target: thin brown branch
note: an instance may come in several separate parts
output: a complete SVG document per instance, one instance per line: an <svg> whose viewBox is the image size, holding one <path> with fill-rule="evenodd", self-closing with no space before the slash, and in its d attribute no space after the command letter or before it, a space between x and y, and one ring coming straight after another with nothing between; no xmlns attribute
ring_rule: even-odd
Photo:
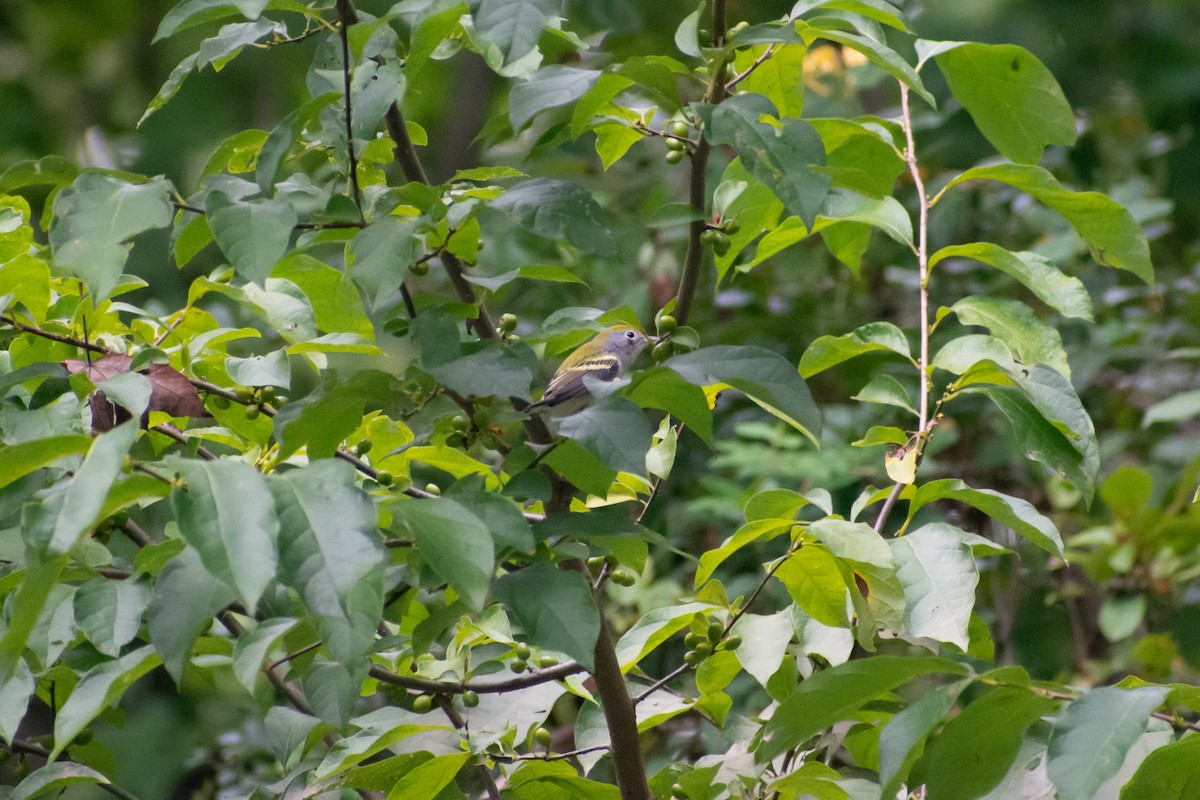
<svg viewBox="0 0 1200 800"><path fill-rule="evenodd" d="M493 760L508 763L527 761L553 761L564 760L595 752L608 752L611 748L605 744L561 753L554 753L519 755L489 755Z"/></svg>
<svg viewBox="0 0 1200 800"><path fill-rule="evenodd" d="M313 715L313 712L306 699L301 692L287 682L278 669L271 665L265 665L263 671L270 682L284 695L294 708L304 714ZM228 609L218 612L217 617L221 624L236 637L241 637L246 631Z"/></svg>
<svg viewBox="0 0 1200 800"><path fill-rule="evenodd" d="M561 664L529 672L500 681L475 681L452 682L402 675L378 666L372 666L369 674L381 682L428 694L443 695L461 694L467 691L473 691L479 694L510 692L562 679L570 675L585 671L583 667L573 660Z"/></svg>
<svg viewBox="0 0 1200 800"><path fill-rule="evenodd" d="M150 429L163 434L183 445L189 445L192 439L173 425L166 423L161 423L150 428ZM197 455L204 460L216 460L217 456L201 445L197 445L196 448Z"/></svg>
<svg viewBox="0 0 1200 800"><path fill-rule="evenodd" d="M0 315L0 323L6 324L22 332L29 333L50 340L74 346L93 353L106 354L110 352L107 348L91 343L79 338L42 329L34 325L29 325L21 322L9 315Z"/></svg>
<svg viewBox="0 0 1200 800"><path fill-rule="evenodd" d="M726 94L732 93L733 90L737 85L748 77L772 56L776 52L777 44L770 44L764 52L743 72L738 74L725 84L725 90Z"/></svg>
<svg viewBox="0 0 1200 800"><path fill-rule="evenodd" d="M465 721L454 707L453 702L448 695L437 695L438 704L448 719L456 730L463 730L467 727ZM501 795L499 787L491 771L484 763L479 763L477 769L485 788L489 800L500 800Z"/></svg>
<svg viewBox="0 0 1200 800"><path fill-rule="evenodd" d="M337 0L336 7L339 19L339 30L342 54L342 69L345 104L345 132L347 140L347 151L349 166L349 177L353 200L361 215L361 194L357 172L357 158L354 149L351 69L348 36L350 27L358 22L358 17L353 5L349 0Z"/></svg>

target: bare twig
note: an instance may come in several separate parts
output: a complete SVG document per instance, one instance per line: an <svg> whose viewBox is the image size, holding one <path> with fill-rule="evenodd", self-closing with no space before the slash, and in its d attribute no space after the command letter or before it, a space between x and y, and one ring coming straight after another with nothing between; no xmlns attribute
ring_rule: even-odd
<svg viewBox="0 0 1200 800"><path fill-rule="evenodd" d="M725 91L727 94L732 92L737 85L748 77L756 70L776 52L777 44L770 44L767 48L747 69L733 77L729 82L725 84Z"/></svg>
<svg viewBox="0 0 1200 800"><path fill-rule="evenodd" d="M500 681L458 682L442 681L403 675L375 666L370 668L370 676L384 683L428 694L443 695L461 694L467 691L473 691L480 694L509 692L562 679L570 675L585 671L583 667L573 660L561 664L529 672Z"/></svg>
<svg viewBox="0 0 1200 800"><path fill-rule="evenodd" d="M350 27L358 22L357 14L350 0L337 0L336 6L339 19L339 30L343 62L342 68L345 103L345 129L347 140L347 150L349 165L349 174L352 197L361 217L361 194L357 172L357 157L354 150L351 72L348 32Z"/></svg>

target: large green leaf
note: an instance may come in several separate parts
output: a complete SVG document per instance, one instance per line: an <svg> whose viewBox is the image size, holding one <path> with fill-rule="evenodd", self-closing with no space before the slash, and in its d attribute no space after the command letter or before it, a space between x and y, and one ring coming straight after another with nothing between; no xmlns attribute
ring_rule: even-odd
<svg viewBox="0 0 1200 800"><path fill-rule="evenodd" d="M1045 303L1065 316L1081 318L1092 322L1093 317L1092 302L1080 279L1062 273L1046 258L1034 252L1012 252L992 243L978 242L964 245L952 245L941 248L930 257L929 264L930 270L945 258L970 258L990 265L1019 281Z"/></svg>
<svg viewBox="0 0 1200 800"><path fill-rule="evenodd" d="M449 583L468 605L477 610L482 609L491 582L494 569L494 545L487 527L481 520L461 505L449 499L438 498L429 500L399 501L389 506L400 523L408 530L418 548L422 558L439 577Z"/></svg>
<svg viewBox="0 0 1200 800"><path fill-rule="evenodd" d="M490 65L497 69L508 66L524 58L536 48L539 37L551 18L559 12L559 6L552 0L482 0L474 14L475 31L486 47L484 54Z"/></svg>
<svg viewBox="0 0 1200 800"><path fill-rule="evenodd" d="M1002 780L1019 752L1024 731L1041 717L1054 709L1056 702L1024 688L1000 686L969 705L935 737L913 769L911 783L925 783L930 794L952 800L968 800L984 794Z"/></svg>
<svg viewBox="0 0 1200 800"><path fill-rule="evenodd" d="M768 99L759 94L745 94L735 96L716 106L704 106L700 111L705 120L705 137L715 145L727 144L733 147L751 174L772 190L790 212L801 219L806 227L812 228L831 184L831 179L813 167L825 164L824 143L809 122L792 117L784 117L777 127L762 120L762 116L779 117L778 111Z"/></svg>
<svg viewBox="0 0 1200 800"><path fill-rule="evenodd" d="M610 397L579 412L564 418L558 426L558 432L580 445L613 470L645 476L646 472L645 459L654 432L644 412L629 400L619 397Z"/></svg>
<svg viewBox="0 0 1200 800"><path fill-rule="evenodd" d="M744 613L733 626L731 633L742 638L742 644L735 652L738 663L765 688L770 678L780 669L794 635L791 613L788 609L769 615Z"/></svg>
<svg viewBox="0 0 1200 800"><path fill-rule="evenodd" d="M386 796L386 800L436 800L459 772L473 756L469 752L439 755L419 765L402 776L394 785Z"/></svg>
<svg viewBox="0 0 1200 800"><path fill-rule="evenodd" d="M196 550L189 547L169 561L157 578L149 602L147 620L150 640L162 659L164 666L178 684L181 680L196 639L210 625L214 615L235 600L235 592L224 583L214 578L204 567Z"/></svg>
<svg viewBox="0 0 1200 800"><path fill-rule="evenodd" d="M276 544L280 524L265 477L248 464L233 460L193 461L180 458L172 461L172 465L184 478L186 486L173 490L171 500L181 537L199 553L202 563L211 574L236 591L247 609L254 609L267 584L275 578L278 561Z"/></svg>
<svg viewBox="0 0 1200 800"><path fill-rule="evenodd" d="M1200 795L1200 736L1192 735L1153 751L1144 760L1131 780L1121 789L1120 800L1186 800Z"/></svg>
<svg viewBox="0 0 1200 800"><path fill-rule="evenodd" d="M27 547L41 555L51 557L66 554L76 545L95 522L115 481L122 471L125 459L138 433L137 421L129 421L96 438L82 464L70 480L36 502L28 503L22 510L22 531Z"/></svg>
<svg viewBox="0 0 1200 800"><path fill-rule="evenodd" d="M607 226L603 211L585 188L574 182L543 178L536 178L519 183L491 202L493 206L511 215L522 227L539 236L553 241L564 241L587 253L608 257L615 253L615 242Z"/></svg>
<svg viewBox="0 0 1200 800"><path fill-rule="evenodd" d="M718 547L708 549L701 555L694 580L694 585L697 590L705 584L720 564L743 547L761 539L769 540L782 533L788 531L796 525L795 520L790 518L773 518L755 519L742 526Z"/></svg>
<svg viewBox="0 0 1200 800"><path fill-rule="evenodd" d="M412 325L413 335L421 351L421 365L442 384L465 396L527 397L532 379L532 357L528 348L508 346L497 341L462 342L459 332L460 326L448 316L425 312Z"/></svg>
<svg viewBox="0 0 1200 800"><path fill-rule="evenodd" d="M352 662L366 654L375 638L375 628L383 609L386 554L376 534L376 513L369 497L356 485L354 469L345 462L329 459L271 478L269 484L279 522L279 580L296 591L309 612L325 647L340 661Z"/></svg>
<svg viewBox="0 0 1200 800"><path fill-rule="evenodd" d="M104 775L82 764L70 761L64 761L48 764L33 771L13 789L10 800L34 800L32 798L57 796L68 786L81 783L89 783L106 785L112 783Z"/></svg>
<svg viewBox="0 0 1200 800"><path fill-rule="evenodd" d="M134 236L149 229L170 226L172 217L169 182L160 176L141 183L132 183L102 172L84 172L54 198L54 216L49 227L49 242L53 251L55 268L81 279L88 286L96 303L109 295L119 282Z"/></svg>
<svg viewBox="0 0 1200 800"><path fill-rule="evenodd" d="M945 686L937 687L927 692L915 702L894 716L883 728L879 736L879 774L884 796L894 796L908 776L909 771L923 753L927 739L934 728L951 710L962 691L969 685L969 681L959 681Z"/></svg>
<svg viewBox="0 0 1200 800"><path fill-rule="evenodd" d="M120 654L120 650L137 636L142 618L150 597L150 587L148 583L131 578L120 581L98 579L86 582L77 588L74 595L74 608L76 623L80 630L102 654L115 658Z"/></svg>
<svg viewBox="0 0 1200 800"><path fill-rule="evenodd" d="M881 41L844 30L844 21L834 17L814 19L811 24L802 20L797 20L795 26L797 32L809 46L815 41L823 39L837 43L861 53L869 60L886 71L911 89L931 106L936 108L936 101L924 86L919 76L913 68L902 56Z"/></svg>
<svg viewBox="0 0 1200 800"><path fill-rule="evenodd" d="M600 628L600 617L589 585L580 573L560 570L548 563L541 562L502 577L495 585L495 594L525 631L530 643L542 648L566 654L590 670L593 666L595 646Z"/></svg>
<svg viewBox="0 0 1200 800"><path fill-rule="evenodd" d="M0 735L10 742L15 739L19 728L27 713L29 704L37 689L37 684L27 662L23 659L16 662L10 676L0 680Z"/></svg>
<svg viewBox="0 0 1200 800"><path fill-rule="evenodd" d="M715 607L707 603L693 602L680 605L657 608L643 615L619 640L616 645L616 653L623 672L627 672L643 658L672 636L689 625L694 615L711 613Z"/></svg>
<svg viewBox="0 0 1200 800"><path fill-rule="evenodd" d="M276 182L280 175L282 164L306 125L322 111L341 97L338 91L324 93L295 109L273 128L262 145L257 160L255 172L256 182L264 197L273 197Z"/></svg>
<svg viewBox="0 0 1200 800"><path fill-rule="evenodd" d="M233 661L234 675L245 689L253 694L266 656L279 638L296 625L297 621L294 617L262 621L239 637L234 644Z"/></svg>
<svg viewBox="0 0 1200 800"><path fill-rule="evenodd" d="M1148 243L1139 225L1125 208L1105 195L1097 192L1072 192L1063 188L1047 170L1037 166L1013 164L999 164L972 168L959 175L947 185L947 189L969 180L984 179L1005 183L1031 195L1063 216L1089 245L1093 258L1101 265L1130 271L1151 287L1154 281Z"/></svg>
<svg viewBox="0 0 1200 800"><path fill-rule="evenodd" d="M674 372L663 367L636 372L625 394L640 407L664 410L684 424L707 443L712 445L712 414L702 388L687 382Z"/></svg>
<svg viewBox="0 0 1200 800"><path fill-rule="evenodd" d="M781 703L765 726L763 740L756 755L758 762L767 762L800 745L819 732L844 719L866 703L918 676L938 673L961 676L966 673L965 667L949 660L931 657L876 656L871 658L847 662L837 667L816 673L801 683L797 689Z"/></svg>
<svg viewBox="0 0 1200 800"><path fill-rule="evenodd" d="M1023 499L1009 496L993 490L975 489L958 479L946 479L930 482L918 488L910 500L909 515L910 520L924 504L942 499L956 499L978 509L996 521L1011 528L1025 538L1053 555L1060 556L1064 553L1061 537L1052 522L1037 511L1032 505Z"/></svg>
<svg viewBox="0 0 1200 800"><path fill-rule="evenodd" d="M509 97L509 116L514 130L519 131L540 111L566 105L579 99L595 84L601 73L595 70L588 70L558 65L551 65L537 71L531 80L519 83L512 88Z"/></svg>
<svg viewBox="0 0 1200 800"><path fill-rule="evenodd" d="M1060 335L1053 327L1036 316L1030 308L1022 302L1005 298L978 296L967 296L955 303L952 308L962 324L985 327L997 338L1004 342L1023 363L1032 365L1040 362L1049 365L1066 377L1070 378L1070 369Z"/></svg>
<svg viewBox="0 0 1200 800"><path fill-rule="evenodd" d="M319 330L331 333L343 332L356 334L369 342L374 340L374 326L366 314L358 289L344 273L306 254L294 253L279 262L273 273L274 278L289 281L297 286L308 299L313 311L314 321Z"/></svg>
<svg viewBox="0 0 1200 800"><path fill-rule="evenodd" d="M979 130L1000 153L1013 161L1034 164L1040 159L1043 149L1050 145L1073 145L1076 138L1074 115L1058 83L1044 64L1025 48L1009 44L994 45L975 42L964 42L952 47L940 42L936 61L954 95L970 114Z"/></svg>
<svg viewBox="0 0 1200 800"><path fill-rule="evenodd" d="M1046 771L1057 788L1062 800L1089 800L1095 796L1095 790L1119 770L1127 752L1145 731L1150 714L1164 702L1169 688L1158 686L1146 686L1134 689L1108 687L1094 688L1070 704L1057 720L1051 737Z"/></svg>
<svg viewBox="0 0 1200 800"><path fill-rule="evenodd" d="M880 351L890 351L911 359L911 352L907 338L899 328L890 322L873 322L862 326L850 333L839 336L822 336L812 342L802 356L799 367L800 374L807 379L842 362L866 353Z"/></svg>
<svg viewBox="0 0 1200 800"><path fill-rule="evenodd" d="M965 652L968 646L968 627L975 602L975 591L979 578L974 558L961 530L943 523L932 523L888 541L897 566L897 574L903 587L906 602L905 627L911 636L924 637L954 644Z"/></svg>
<svg viewBox="0 0 1200 800"><path fill-rule="evenodd" d="M281 196L269 199L235 199L221 190L208 191L205 200L206 215L218 245L238 274L250 281L265 282L276 262L283 257L298 219L295 207Z"/></svg>
<svg viewBox="0 0 1200 800"><path fill-rule="evenodd" d="M821 415L805 382L789 362L777 353L755 346L715 346L672 357L662 365L673 370L690 383L700 386L726 384L741 391L762 408L795 427L816 444L821 430Z"/></svg>
<svg viewBox="0 0 1200 800"><path fill-rule="evenodd" d="M810 617L826 625L840 627L847 626L847 587L837 562L827 549L819 546L807 545L802 547L784 561L775 572L775 576L783 583L796 604Z"/></svg>
<svg viewBox="0 0 1200 800"><path fill-rule="evenodd" d="M415 252L420 242L416 235L417 221L413 218L389 217L373 221L368 227L356 233L346 246L346 259L352 277L365 290L370 306L377 307L394 294L405 276L405 271L414 258Z"/></svg>
<svg viewBox="0 0 1200 800"><path fill-rule="evenodd" d="M144 646L114 660L104 662L84 673L55 717L54 726L54 745L49 758L53 761L91 721L119 698L138 679L162 663L161 659L151 646Z"/></svg>
<svg viewBox="0 0 1200 800"><path fill-rule="evenodd" d="M326 370L323 376L324 384L303 402L285 404L274 417L273 426L276 439L280 442L280 458L286 458L304 446L310 460L332 457L343 440L357 429L362 422L364 408L368 402L379 403L392 391L392 376L373 370L359 370L346 380L341 380L334 370Z"/></svg>

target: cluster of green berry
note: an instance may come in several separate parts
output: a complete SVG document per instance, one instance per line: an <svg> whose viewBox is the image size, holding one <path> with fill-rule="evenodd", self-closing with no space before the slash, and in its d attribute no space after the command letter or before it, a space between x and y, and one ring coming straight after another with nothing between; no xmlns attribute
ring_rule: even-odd
<svg viewBox="0 0 1200 800"><path fill-rule="evenodd" d="M276 387L272 386L251 387L238 385L233 390L239 403L245 406L245 417L249 420L257 419L260 415L264 405L269 405L276 409L286 398L278 396ZM228 409L231 404L230 399L222 395L212 394L210 399L214 407L221 410Z"/></svg>
<svg viewBox="0 0 1200 800"><path fill-rule="evenodd" d="M698 619L694 619L689 632L683 642L688 649L683 660L688 666L695 667L718 650L736 650L742 645L742 639L736 635L727 635L725 624L715 619L706 622L707 618L697 614Z"/></svg>

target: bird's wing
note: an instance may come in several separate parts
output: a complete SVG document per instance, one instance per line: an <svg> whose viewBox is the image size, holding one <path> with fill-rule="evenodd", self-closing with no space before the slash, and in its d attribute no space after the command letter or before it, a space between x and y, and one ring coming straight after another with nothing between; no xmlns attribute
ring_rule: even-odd
<svg viewBox="0 0 1200 800"><path fill-rule="evenodd" d="M548 386L540 402L552 401L556 403L579 395L588 391L582 377L591 374L596 380L610 381L616 378L620 369L620 360L613 354L598 354L581 359L577 363L569 364L565 361L566 368L560 368Z"/></svg>

